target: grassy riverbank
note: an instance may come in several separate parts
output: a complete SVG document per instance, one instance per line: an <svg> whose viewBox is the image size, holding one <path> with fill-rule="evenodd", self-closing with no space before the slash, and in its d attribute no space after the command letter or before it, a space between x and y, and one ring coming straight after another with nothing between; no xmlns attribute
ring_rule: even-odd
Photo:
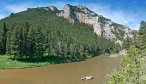
<svg viewBox="0 0 146 84"><path fill-rule="evenodd" d="M21 68L29 68L42 66L47 65L52 63L45 61L47 62L31 62L27 61L29 62L23 61L19 61L11 59L10 60L10 56L5 56L7 55L2 56L1 54L0 59L0 69L8 69Z"/></svg>
<svg viewBox="0 0 146 84"><path fill-rule="evenodd" d="M83 61L83 60L88 58L80 59L71 59L65 58L67 59L64 58L60 59L62 58L59 59L58 57L52 56L42 58L38 59L18 59L16 60L9 57L11 56L5 55L0 55L0 69L15 69L28 68L39 67L44 66L50 64L55 64L66 63L79 61Z"/></svg>
<svg viewBox="0 0 146 84"><path fill-rule="evenodd" d="M39 59L35 60L37 59L18 59L16 60L9 57L11 56L5 55L0 55L0 69L15 69L28 68L39 67L51 64L54 64L67 63L73 62L82 61L86 59L91 58L91 57L79 59L75 59L71 58L73 59L65 58L60 59L62 58L59 59L58 57L53 56L47 57L45 59L45 57L38 60ZM116 54L112 55L114 54L108 56L110 57L114 57L112 56L117 57L114 55L118 55ZM104 53L103 55L105 55ZM100 56L102 56L101 54Z"/></svg>

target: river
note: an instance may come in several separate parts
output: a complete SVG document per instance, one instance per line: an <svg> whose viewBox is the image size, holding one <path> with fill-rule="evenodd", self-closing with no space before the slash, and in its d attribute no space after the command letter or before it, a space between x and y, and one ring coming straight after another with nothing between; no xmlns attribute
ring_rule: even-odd
<svg viewBox="0 0 146 84"><path fill-rule="evenodd" d="M95 57L88 59L84 61L71 63L62 64L50 65L47 66L34 68L21 69L3 70L5 69L0 70L0 84L102 84L107 83L107 78L105 78L106 74L109 74L112 70L114 68L118 66L119 66L119 64L121 57L114 57L102 56L99 56ZM88 75L93 75L95 78L92 80L82 80L80 79L82 76L86 76Z"/></svg>

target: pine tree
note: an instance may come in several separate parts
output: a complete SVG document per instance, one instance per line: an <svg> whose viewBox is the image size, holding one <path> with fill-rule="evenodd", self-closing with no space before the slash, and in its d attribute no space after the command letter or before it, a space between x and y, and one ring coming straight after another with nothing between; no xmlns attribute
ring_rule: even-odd
<svg viewBox="0 0 146 84"><path fill-rule="evenodd" d="M28 57L33 58L35 51L35 33L33 29L31 27L28 32L27 39L27 56L30 56Z"/></svg>
<svg viewBox="0 0 146 84"><path fill-rule="evenodd" d="M19 53L20 45L19 34L19 30L18 32L19 28L20 27L16 26L15 27L13 30L11 34L9 48L10 46L10 54L15 56L13 57L16 59L17 59L20 52Z"/></svg>
<svg viewBox="0 0 146 84"><path fill-rule="evenodd" d="M131 45L133 45L134 44L132 39L128 37L123 41L123 44L122 48L125 49L129 49Z"/></svg>
<svg viewBox="0 0 146 84"><path fill-rule="evenodd" d="M43 55L44 51L44 41L45 41L43 33L42 33L40 28L37 28L35 31L35 39L34 37L35 45L35 56L40 57Z"/></svg>
<svg viewBox="0 0 146 84"><path fill-rule="evenodd" d="M0 33L0 54L5 54L6 52L6 46L7 34L7 27L5 21L3 24L2 31Z"/></svg>
<svg viewBox="0 0 146 84"><path fill-rule="evenodd" d="M138 47L142 50L146 49L146 22L142 21L141 20L139 32L139 37L138 42L139 40L138 44Z"/></svg>
<svg viewBox="0 0 146 84"><path fill-rule="evenodd" d="M65 58L71 57L78 58L86 56L93 56L101 54L105 52L105 50L109 50L109 52L113 51L115 47L115 44L106 39L101 37L97 37L97 36L94 32L93 34L93 29L91 26L77 22L73 24L71 24L67 21L62 18L56 17L54 13L44 10L36 8L35 9L26 11L24 11L19 14L11 15L16 17L11 17L6 19L0 20L0 24L4 23L3 22L3 21L8 22L6 26L8 30L7 35L6 50L7 50L6 54L15 54L11 52L11 50L15 51L12 48L16 47L18 45L18 53L15 55L19 55L19 57L21 57L28 56L24 58L31 58L37 56L37 57L43 55L45 49L45 54L56 56L60 57ZM18 26L19 24L20 30L18 27L17 33L19 35L14 35L14 28L17 26L12 24L17 23ZM1 37L3 37L1 32L0 36L0 47L2 50L1 46L3 46L2 39ZM36 24L40 29L41 27L41 32L38 28L37 30ZM3 26L2 28L1 26L0 33L2 30ZM31 23L24 23L28 21ZM50 34L49 36L47 33L48 31ZM16 46L13 46L15 42ZM16 41L14 40L18 40L18 43ZM37 17L32 17L35 16ZM9 24L9 29L8 27Z"/></svg>
<svg viewBox="0 0 146 84"><path fill-rule="evenodd" d="M28 34L29 24L27 22L23 28L22 29L22 33L21 31L22 36L21 41L22 39L21 48L21 55L26 56L28 56Z"/></svg>

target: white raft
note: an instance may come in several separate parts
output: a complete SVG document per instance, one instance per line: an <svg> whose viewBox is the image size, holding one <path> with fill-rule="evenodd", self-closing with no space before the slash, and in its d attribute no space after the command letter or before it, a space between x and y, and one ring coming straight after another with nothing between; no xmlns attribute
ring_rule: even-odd
<svg viewBox="0 0 146 84"><path fill-rule="evenodd" d="M89 80L94 79L94 76L84 76L80 79L83 80Z"/></svg>

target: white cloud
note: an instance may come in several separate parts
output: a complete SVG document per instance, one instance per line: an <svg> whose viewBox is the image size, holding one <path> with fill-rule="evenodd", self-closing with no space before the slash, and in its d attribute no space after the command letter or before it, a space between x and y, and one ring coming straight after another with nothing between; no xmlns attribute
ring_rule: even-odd
<svg viewBox="0 0 146 84"><path fill-rule="evenodd" d="M23 11L27 9L27 8L31 8L35 6L28 4L21 4L17 5L15 4L13 5L9 5L5 7L8 11L15 13Z"/></svg>
<svg viewBox="0 0 146 84"><path fill-rule="evenodd" d="M121 9L114 10L109 6L108 5L98 4L86 4L86 6L90 9L91 9L97 13L97 14L102 15L107 18L108 18L117 23L122 24L129 27L133 29L138 29L139 25L139 22L137 17L136 19L136 15L130 13L125 11L119 10Z"/></svg>

